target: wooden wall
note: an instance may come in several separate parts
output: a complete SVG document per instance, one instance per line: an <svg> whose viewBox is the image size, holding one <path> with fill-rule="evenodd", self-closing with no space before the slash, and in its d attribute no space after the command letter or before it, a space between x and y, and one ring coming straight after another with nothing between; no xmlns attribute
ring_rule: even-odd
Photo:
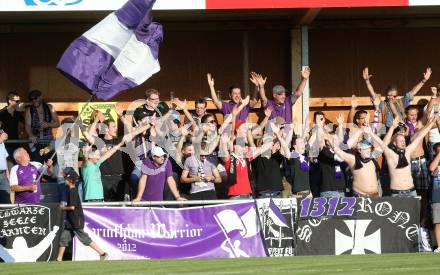
<svg viewBox="0 0 440 275"><path fill-rule="evenodd" d="M212 72L216 81L216 89L224 92L223 95L226 99L228 88L233 84L237 84L243 87L244 55L243 39L246 31L248 40L249 71L255 70L263 72L269 76L268 87L278 84L288 85L290 70L289 30L254 31L249 30L221 30L177 31L165 31L164 42L160 49L160 61L162 70L140 87L128 92L115 99L125 101L142 97L144 91L148 88L157 88L166 100L170 91L174 91L176 96L192 100L202 97L209 96L209 90L206 80L206 72ZM73 39L82 32L51 33L47 32L32 32L30 33L0 33L0 94L4 95L8 92L14 90L19 92L21 96L25 96L30 89L38 88L43 92L46 99L52 102L72 102L83 101L87 98L87 94L72 84L55 69L57 63L62 53Z"/></svg>
<svg viewBox="0 0 440 275"><path fill-rule="evenodd" d="M310 61L313 72L311 83L311 97L347 97L353 94L360 96L367 96L368 92L362 78L362 69L367 65L374 77L370 80L378 91L383 93L387 86L393 84L397 86L402 94L408 91L418 82L422 79L422 74L428 65L433 68L433 74L431 79L420 93L425 95L429 94L429 87L440 82L440 52L438 48L440 41L440 28L352 29L347 28L343 29L311 29L309 34L310 48Z"/></svg>

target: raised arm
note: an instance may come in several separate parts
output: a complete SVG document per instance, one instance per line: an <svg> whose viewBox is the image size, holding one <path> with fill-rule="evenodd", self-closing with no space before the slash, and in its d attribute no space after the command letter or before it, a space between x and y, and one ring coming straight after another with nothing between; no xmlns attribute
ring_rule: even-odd
<svg viewBox="0 0 440 275"><path fill-rule="evenodd" d="M124 126L128 131L131 131L132 125L132 114L131 116L127 116L127 114L124 115L124 111L123 107L119 104L118 103L115 105L115 109L119 119L120 119Z"/></svg>
<svg viewBox="0 0 440 275"><path fill-rule="evenodd" d="M341 113L339 113L336 119L337 121L338 126L336 130L336 133L340 141L344 139L344 129L345 131L344 125L344 121L345 119L343 114Z"/></svg>
<svg viewBox="0 0 440 275"><path fill-rule="evenodd" d="M399 121L403 122L402 118L400 114L397 110L394 101L395 103L395 99L394 98L390 98L389 101L389 105L394 118L398 118L399 120Z"/></svg>
<svg viewBox="0 0 440 275"><path fill-rule="evenodd" d="M362 129L356 128L352 128L350 131L351 136L349 138L346 144L347 144L348 148L352 148L357 145L358 142L363 133L364 133ZM351 132L353 131L354 133Z"/></svg>
<svg viewBox="0 0 440 275"><path fill-rule="evenodd" d="M210 73L208 73L207 76L207 80L209 85L211 96L212 99L217 108L217 109L221 110L222 108L222 102L218 99L215 88L215 84L214 79Z"/></svg>
<svg viewBox="0 0 440 275"><path fill-rule="evenodd" d="M282 136L282 130L278 129L274 123L271 123L270 125L272 130L279 141L281 146L281 154L287 158L291 157L290 156L290 152L289 147L287 143Z"/></svg>
<svg viewBox="0 0 440 275"><path fill-rule="evenodd" d="M302 71L301 73L302 77L301 81L296 89L292 94L294 97L298 98L302 95L304 91L310 76L311 72L310 68L309 67L305 67Z"/></svg>
<svg viewBox="0 0 440 275"><path fill-rule="evenodd" d="M273 141L272 141L265 143L261 146L255 149L253 152L252 156L254 159L261 154L268 150L270 150L273 145Z"/></svg>
<svg viewBox="0 0 440 275"><path fill-rule="evenodd" d="M340 148L341 144L341 141L337 135L334 135L333 138L333 148L336 154L350 166L350 167L354 166L355 162L355 158L354 155L345 152Z"/></svg>
<svg viewBox="0 0 440 275"><path fill-rule="evenodd" d="M190 113L187 108L187 103L186 99L183 101L182 101L177 98L175 98L173 102L178 108L182 109L184 113L186 118L189 120L194 131L197 131L198 129L197 123L195 121L193 117Z"/></svg>
<svg viewBox="0 0 440 275"><path fill-rule="evenodd" d="M432 72L431 68L428 67L423 75L423 79L415 85L411 91L409 93L413 96L415 96L421 89L424 85L429 79L432 73Z"/></svg>
<svg viewBox="0 0 440 275"><path fill-rule="evenodd" d="M182 153L183 143L185 142L186 138L187 134L188 136L188 131L185 125L183 125L180 129L181 132L181 136L177 144L176 149L176 160L177 162L181 162L182 158Z"/></svg>
<svg viewBox="0 0 440 275"><path fill-rule="evenodd" d="M107 150L104 154L101 159L103 160L101 161L104 161L111 157L116 151L120 149L125 142L125 136L124 138L121 142L114 146L109 150Z"/></svg>
<svg viewBox="0 0 440 275"><path fill-rule="evenodd" d="M268 122L273 110L271 107L267 107L264 111L265 118L264 116L264 118L260 123L252 132L254 134L263 133L263 131Z"/></svg>
<svg viewBox="0 0 440 275"><path fill-rule="evenodd" d="M432 95L430 100L428 104L425 113L424 111L424 115L429 114L436 104L437 102L437 97L438 91L437 87L431 87L431 91Z"/></svg>
<svg viewBox="0 0 440 275"><path fill-rule="evenodd" d="M428 122L417 134L417 135L410 145L407 146L407 152L411 154L418 146L422 141L426 135L435 123L437 119L440 119L437 117L432 117Z"/></svg>
<svg viewBox="0 0 440 275"><path fill-rule="evenodd" d="M356 111L357 106L358 108L359 103L357 98L353 93L351 103L351 108L348 115L347 123L354 123L354 118Z"/></svg>
<svg viewBox="0 0 440 275"><path fill-rule="evenodd" d="M265 88L264 86L266 82L267 78L268 77L263 78L262 75L258 74L254 72L251 72L251 74L250 81L255 84L259 92L260 97L262 101L262 105L263 107L266 106L268 100L265 93Z"/></svg>
<svg viewBox="0 0 440 275"><path fill-rule="evenodd" d="M391 143L391 139L393 135L394 131L398 126L400 122L400 118L399 117L395 117L391 126L388 130L383 140L383 141L387 146Z"/></svg>
<svg viewBox="0 0 440 275"><path fill-rule="evenodd" d="M366 84L368 90L371 96L371 97L375 98L376 96L376 94L372 85L370 81L370 78L373 76L369 74L369 70L367 66L363 71L363 78Z"/></svg>
<svg viewBox="0 0 440 275"><path fill-rule="evenodd" d="M390 154L388 153L392 152L388 147L388 143L386 143L380 139L380 137L373 133L371 128L368 126L367 125L364 129L364 132L368 134L372 139L375 143L379 145L385 154Z"/></svg>

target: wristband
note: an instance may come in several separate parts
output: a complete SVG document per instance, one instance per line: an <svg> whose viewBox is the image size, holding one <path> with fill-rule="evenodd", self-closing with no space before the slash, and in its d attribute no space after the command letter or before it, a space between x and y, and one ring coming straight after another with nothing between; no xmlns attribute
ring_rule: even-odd
<svg viewBox="0 0 440 275"><path fill-rule="evenodd" d="M428 81L424 79L423 78L421 82L423 83L423 84L427 82Z"/></svg>

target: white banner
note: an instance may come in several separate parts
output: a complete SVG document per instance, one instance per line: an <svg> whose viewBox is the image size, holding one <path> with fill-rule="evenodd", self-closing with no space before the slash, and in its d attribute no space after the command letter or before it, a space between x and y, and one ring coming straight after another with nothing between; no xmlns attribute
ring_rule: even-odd
<svg viewBox="0 0 440 275"><path fill-rule="evenodd" d="M128 0L0 0L0 11L84 11L117 10ZM200 9L205 9L206 4L206 0L158 0L154 6L153 10L177 10Z"/></svg>

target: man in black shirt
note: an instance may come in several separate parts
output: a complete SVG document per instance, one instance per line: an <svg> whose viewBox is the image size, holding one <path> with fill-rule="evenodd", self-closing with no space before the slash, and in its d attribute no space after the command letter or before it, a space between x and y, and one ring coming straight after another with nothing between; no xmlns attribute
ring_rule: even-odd
<svg viewBox="0 0 440 275"><path fill-rule="evenodd" d="M102 164L100 168L102 177L102 181L104 190L104 201L124 201L124 195L129 193L128 183L125 180L124 174L123 157L122 151L119 150L104 162ZM102 140L105 144L106 150L109 150L121 142L121 138L117 138L117 129L116 122L112 120L108 120L104 122L106 126L105 134Z"/></svg>
<svg viewBox="0 0 440 275"><path fill-rule="evenodd" d="M89 246L97 252L100 256L100 260L106 260L109 255L95 244L84 230L84 215L81 203L76 186L79 176L72 167L68 167L63 170L63 173L65 184L68 188L68 198L67 205L61 207L62 210L67 212L64 229L61 235L57 261L62 261L65 249L71 241L74 233L84 245Z"/></svg>
<svg viewBox="0 0 440 275"><path fill-rule="evenodd" d="M20 138L19 131L19 123L24 122L23 111L25 107L23 103L20 103L20 99L19 95L14 92L10 92L6 97L7 106L0 110L0 126L8 135L8 140L15 140ZM21 144L5 144L6 149L9 155L8 161L14 162L13 157L13 153Z"/></svg>
<svg viewBox="0 0 440 275"><path fill-rule="evenodd" d="M282 176L283 177L280 167L283 161L283 157L280 152L280 141L275 141L272 146L271 151L269 156L262 155L258 157L252 161L253 167L254 172L255 170L256 187L258 195L258 198L277 198L281 197L281 193L283 190Z"/></svg>

